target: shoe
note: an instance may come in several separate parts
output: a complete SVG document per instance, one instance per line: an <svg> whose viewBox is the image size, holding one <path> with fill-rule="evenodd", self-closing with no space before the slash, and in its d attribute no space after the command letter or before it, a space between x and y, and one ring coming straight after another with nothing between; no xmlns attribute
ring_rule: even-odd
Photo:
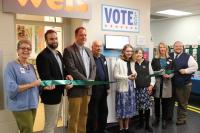
<svg viewBox="0 0 200 133"><path fill-rule="evenodd" d="M103 133L111 133L107 130L104 130Z"/></svg>
<svg viewBox="0 0 200 133"><path fill-rule="evenodd" d="M125 133L134 133L134 131L130 131L130 129L125 129Z"/></svg>
<svg viewBox="0 0 200 133"><path fill-rule="evenodd" d="M119 133L126 133L125 130L126 129L121 129L123 130L119 130Z"/></svg>
<svg viewBox="0 0 200 133"><path fill-rule="evenodd" d="M162 123L162 129L166 129L167 128L167 124L166 120L163 120Z"/></svg>
<svg viewBox="0 0 200 133"><path fill-rule="evenodd" d="M155 127L157 127L159 124L160 120L157 118L156 118L153 123L152 125Z"/></svg>
<svg viewBox="0 0 200 133"><path fill-rule="evenodd" d="M144 129L149 132L153 132L153 128L149 126L148 126Z"/></svg>
<svg viewBox="0 0 200 133"><path fill-rule="evenodd" d="M186 124L186 120L178 120L176 123L176 125L182 125Z"/></svg>
<svg viewBox="0 0 200 133"><path fill-rule="evenodd" d="M125 133L130 133L128 129L124 129Z"/></svg>
<svg viewBox="0 0 200 133"><path fill-rule="evenodd" d="M137 126L136 125L136 129L142 129L144 126L144 122L139 122Z"/></svg>

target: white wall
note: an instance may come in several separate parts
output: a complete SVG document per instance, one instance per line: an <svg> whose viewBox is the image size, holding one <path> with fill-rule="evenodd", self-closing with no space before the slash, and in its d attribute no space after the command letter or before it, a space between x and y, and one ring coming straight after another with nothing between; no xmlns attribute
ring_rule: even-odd
<svg viewBox="0 0 200 133"><path fill-rule="evenodd" d="M15 35L15 25L14 16L15 15L11 14L2 13L2 1L0 1L0 37L1 37L0 42L0 49L3 53L3 68L1 68L2 70L5 66L5 64L12 59L14 59L16 55ZM13 117L13 116L10 111L6 110L0 110L0 132L9 133L17 133L18 130L17 129L16 123ZM4 88L0 88L1 90Z"/></svg>
<svg viewBox="0 0 200 133"><path fill-rule="evenodd" d="M125 35L130 36L131 42L131 44L135 45L136 43L136 39L138 35L144 37L146 41L145 42L146 46L144 47L148 47L151 43L150 42L150 0L144 0L140 1L136 0L122 0L124 1L118 0L93 0L92 2L91 0L92 10L92 16L91 20L87 20L73 19L71 21L71 29L72 37L71 35L72 42L74 39L74 31L78 26L82 26L86 27L88 36L88 41L87 45L90 46L91 46L92 41L97 39L102 41L103 43L104 41L104 35L106 34L121 35ZM137 9L140 11L140 31L139 33L125 32L118 32L106 31L102 31L101 26L101 22L102 14L101 8L102 4L116 6L122 7L126 8Z"/></svg>
<svg viewBox="0 0 200 133"><path fill-rule="evenodd" d="M125 35L130 36L131 44L135 45L137 36L143 36L145 39L145 45L147 45L142 47L152 47L150 41L150 0L144 0L138 1L140 0L93 0L91 3L93 8L92 9L92 16L91 20L82 20L82 24L80 20L73 20L72 22L73 26L72 30L73 29L78 26L76 24L81 25L80 24L86 27L88 35L88 41L87 46L90 47L92 42L92 41L97 39L102 41L103 43L104 41L104 35L106 34L121 35ZM140 13L140 32L138 33L124 32L122 32L102 31L101 27L102 17L102 12L101 10L102 4L116 6L127 8L138 9ZM116 121L115 116L115 88L113 85L111 89L111 93L108 98L108 107L109 109L108 122L114 122ZM108 59L109 63L108 64L110 69L110 77L112 77L112 69L114 66L115 59ZM152 50L149 52L152 53ZM78 22L75 24L73 23Z"/></svg>
<svg viewBox="0 0 200 133"><path fill-rule="evenodd" d="M151 24L152 41L156 43L154 44L158 44L161 41L163 41L170 45L173 45L174 42L178 40L183 42L185 44L200 44L200 28L199 23L200 25L200 15L196 16L187 17L172 19L156 21L152 21Z"/></svg>

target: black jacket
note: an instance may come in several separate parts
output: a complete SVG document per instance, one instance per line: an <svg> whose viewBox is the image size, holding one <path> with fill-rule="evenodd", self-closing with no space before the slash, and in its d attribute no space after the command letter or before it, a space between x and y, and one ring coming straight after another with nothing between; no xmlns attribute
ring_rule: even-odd
<svg viewBox="0 0 200 133"><path fill-rule="evenodd" d="M54 55L50 50L49 48L45 48L37 57L36 60L36 64L38 73L41 80L61 80L65 78L63 76L65 73L63 63L62 64L63 71L63 75L62 74L60 70L60 68L58 63ZM59 85L53 90L42 90L41 97L43 103L46 104L56 104L60 103L62 94L63 94L64 87L65 86ZM63 62L62 57L62 56L59 51L57 54L59 55L61 62Z"/></svg>

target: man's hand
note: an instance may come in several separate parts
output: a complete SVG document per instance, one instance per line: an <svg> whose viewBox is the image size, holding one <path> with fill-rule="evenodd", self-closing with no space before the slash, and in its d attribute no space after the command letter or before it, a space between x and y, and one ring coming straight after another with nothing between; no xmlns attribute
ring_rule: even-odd
<svg viewBox="0 0 200 133"><path fill-rule="evenodd" d="M73 80L73 77L71 75L67 75L66 78L68 80Z"/></svg>
<svg viewBox="0 0 200 133"><path fill-rule="evenodd" d="M65 87L65 89L71 89L73 86L72 82L71 84L67 84ZM66 80L73 80L73 77L71 75L67 75L66 78Z"/></svg>
<svg viewBox="0 0 200 133"><path fill-rule="evenodd" d="M54 90L55 89L55 85L51 85L53 86L46 86L42 89L47 90Z"/></svg>
<svg viewBox="0 0 200 133"><path fill-rule="evenodd" d="M187 74L185 69L181 69L179 70L180 74Z"/></svg>

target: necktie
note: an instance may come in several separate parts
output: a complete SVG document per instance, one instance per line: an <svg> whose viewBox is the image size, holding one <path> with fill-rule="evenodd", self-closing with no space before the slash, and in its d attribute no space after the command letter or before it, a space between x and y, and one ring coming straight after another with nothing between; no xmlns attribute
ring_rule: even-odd
<svg viewBox="0 0 200 133"><path fill-rule="evenodd" d="M173 59L177 59L179 55L180 54L176 54L175 58Z"/></svg>

